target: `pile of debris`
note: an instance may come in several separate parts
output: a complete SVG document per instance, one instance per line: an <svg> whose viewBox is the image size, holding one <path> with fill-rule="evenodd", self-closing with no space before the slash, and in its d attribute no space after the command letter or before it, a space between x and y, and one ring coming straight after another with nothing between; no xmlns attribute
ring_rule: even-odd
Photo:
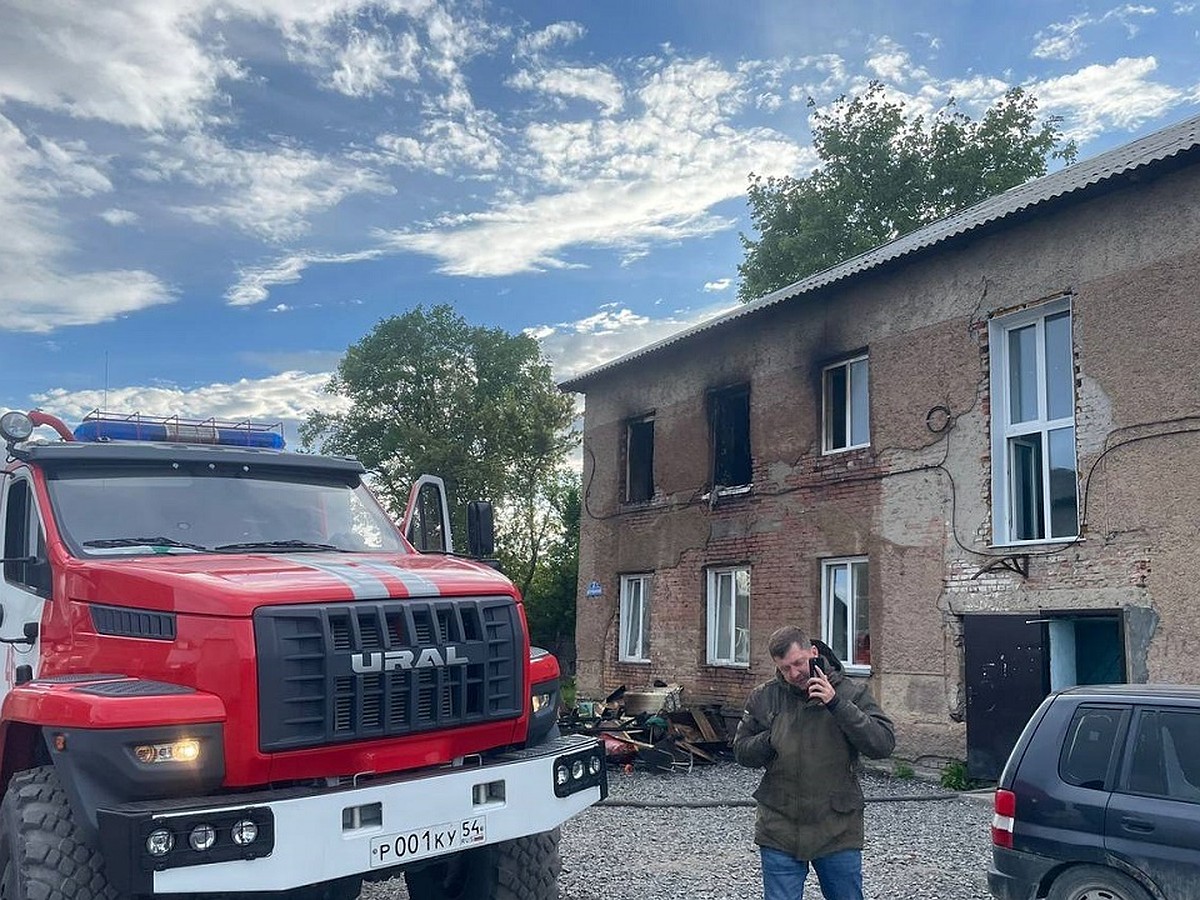
<svg viewBox="0 0 1200 900"><path fill-rule="evenodd" d="M658 683L655 687L640 691L630 691L623 685L602 701L581 701L558 720L562 733L579 733L598 736L605 744L608 763L632 771L635 766L656 771L691 770L694 766L714 763L730 750L730 741L719 706L684 707L681 700L682 686Z"/></svg>

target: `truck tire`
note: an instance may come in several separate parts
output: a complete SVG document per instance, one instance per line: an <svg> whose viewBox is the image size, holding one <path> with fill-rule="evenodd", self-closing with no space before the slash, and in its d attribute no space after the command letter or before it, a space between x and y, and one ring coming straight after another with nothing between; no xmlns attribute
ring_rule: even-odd
<svg viewBox="0 0 1200 900"><path fill-rule="evenodd" d="M557 879L562 866L559 851L560 830L556 828L550 831L459 853L420 869L404 873L411 900L558 900Z"/></svg>
<svg viewBox="0 0 1200 900"><path fill-rule="evenodd" d="M69 802L53 766L41 766L14 775L0 805L0 899L5 900L115 900L120 895L108 884L102 855L85 832L77 826Z"/></svg>
<svg viewBox="0 0 1200 900"><path fill-rule="evenodd" d="M1151 900L1149 893L1130 877L1113 869L1099 866L1081 865L1068 869L1053 881L1047 896L1049 900Z"/></svg>

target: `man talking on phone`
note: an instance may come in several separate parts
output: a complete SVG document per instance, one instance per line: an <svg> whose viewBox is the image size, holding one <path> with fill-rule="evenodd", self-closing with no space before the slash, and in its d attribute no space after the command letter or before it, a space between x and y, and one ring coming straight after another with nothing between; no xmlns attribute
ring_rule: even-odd
<svg viewBox="0 0 1200 900"><path fill-rule="evenodd" d="M769 638L768 650L777 670L774 678L751 691L734 740L735 757L742 766L766 769L754 796L757 803L755 842L760 847L765 900L802 900L810 864L815 869L825 900L861 900L864 800L858 777L859 755L880 759L889 756L895 746L894 725L878 705L866 684L846 678L834 653L823 644L812 642L801 628L790 626L776 630Z"/></svg>

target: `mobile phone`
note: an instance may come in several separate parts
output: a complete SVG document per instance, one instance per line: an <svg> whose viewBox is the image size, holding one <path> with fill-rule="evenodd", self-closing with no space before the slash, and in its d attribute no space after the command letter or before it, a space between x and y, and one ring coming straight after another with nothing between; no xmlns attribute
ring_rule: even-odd
<svg viewBox="0 0 1200 900"><path fill-rule="evenodd" d="M817 657L812 657L809 662L809 678L818 677L822 672Z"/></svg>

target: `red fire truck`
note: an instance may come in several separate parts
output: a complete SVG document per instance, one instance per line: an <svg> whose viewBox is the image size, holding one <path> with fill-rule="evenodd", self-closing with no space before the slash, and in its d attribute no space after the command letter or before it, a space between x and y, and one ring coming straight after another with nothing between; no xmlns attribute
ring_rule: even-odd
<svg viewBox="0 0 1200 900"><path fill-rule="evenodd" d="M6 900L283 891L312 900L353 898L365 880L404 874L412 898L542 900L557 897L558 826L608 792L603 751L594 739L557 734L558 664L550 654L530 647L521 599L512 583L478 557L492 553L491 508L482 502L470 506L471 554L454 554L444 485L425 475L414 487L401 528L393 525L364 482L364 468L352 459L287 452L278 426L92 413L72 432L58 419L37 411L0 416L7 457L0 479L3 580L0 584L0 766L0 892Z"/></svg>

